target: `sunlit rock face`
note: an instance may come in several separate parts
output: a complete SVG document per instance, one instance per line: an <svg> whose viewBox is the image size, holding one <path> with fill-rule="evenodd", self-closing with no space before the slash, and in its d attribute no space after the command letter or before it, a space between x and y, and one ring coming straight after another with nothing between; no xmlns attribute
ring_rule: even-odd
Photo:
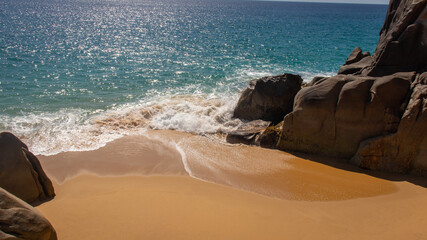
<svg viewBox="0 0 427 240"><path fill-rule="evenodd" d="M365 140L360 145L356 153L351 161L361 167L378 170L386 170L394 172L407 172L412 171L418 174L427 175L427 140L426 136L427 132L427 73L423 73L415 80L412 86L412 94L403 116L401 119L396 133Z"/></svg>
<svg viewBox="0 0 427 240"><path fill-rule="evenodd" d="M295 99L294 111L284 118L282 134L278 145L279 149L317 153L332 156L349 158L353 156L359 145L364 139L396 132L400 119L403 115L402 106L406 105L411 83L415 77L416 73L396 73L396 74L379 78L348 75L339 75L332 77L327 80L301 90L297 95Z"/></svg>

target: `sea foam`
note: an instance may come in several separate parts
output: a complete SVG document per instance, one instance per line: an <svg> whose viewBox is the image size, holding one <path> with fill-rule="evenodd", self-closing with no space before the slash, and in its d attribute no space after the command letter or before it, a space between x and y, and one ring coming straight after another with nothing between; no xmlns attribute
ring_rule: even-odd
<svg viewBox="0 0 427 240"><path fill-rule="evenodd" d="M209 94L198 93L186 94L187 90L180 94L171 93L167 94L159 92L135 102L114 105L107 109L90 110L77 108L70 108L62 109L56 112L37 112L15 116L4 115L0 116L0 131L11 131L25 142L35 154L51 155L67 151L85 151L97 149L103 146L107 143L123 136L143 134L147 129L165 129L182 131L200 135L208 136L223 140L222 136L236 129L242 124L241 120L233 118L233 110L238 100L241 90L246 87L249 80L274 75L274 72L258 71L250 69L242 69L227 77L225 81L226 86L218 86ZM311 77L318 75L325 76L331 75L327 73L316 74L303 71L302 75L305 81L309 81Z"/></svg>
<svg viewBox="0 0 427 240"><path fill-rule="evenodd" d="M125 104L108 110L96 110L91 112L83 109L64 109L55 113L34 113L13 117L3 116L0 128L12 132L26 142L35 154L51 155L66 151L83 151L96 149L111 141L126 135L136 135L144 133L148 129L167 129L183 131L201 135L212 134L225 134L237 128L243 123L239 120L232 118L232 112L238 95L221 98L204 95L177 95L179 96L160 97L141 102Z"/></svg>

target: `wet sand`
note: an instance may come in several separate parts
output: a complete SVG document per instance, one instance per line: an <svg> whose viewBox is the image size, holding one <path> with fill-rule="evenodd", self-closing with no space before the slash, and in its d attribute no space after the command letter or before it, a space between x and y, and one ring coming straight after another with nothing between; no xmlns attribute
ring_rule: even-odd
<svg viewBox="0 0 427 240"><path fill-rule="evenodd" d="M98 150L86 152L68 152L53 156L38 156L45 170L54 182L57 195L54 199L37 207L52 223L57 231L60 239L276 239L426 239L427 188L404 181L391 181L371 176L356 169L323 164L301 158L288 153L254 147L224 144L208 138L174 131L150 131L144 136L132 136L117 140Z"/></svg>

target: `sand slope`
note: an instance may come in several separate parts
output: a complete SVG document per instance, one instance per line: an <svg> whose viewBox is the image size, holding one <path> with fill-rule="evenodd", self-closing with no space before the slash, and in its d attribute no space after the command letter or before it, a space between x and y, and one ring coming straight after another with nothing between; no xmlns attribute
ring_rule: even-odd
<svg viewBox="0 0 427 240"><path fill-rule="evenodd" d="M356 172L302 159L287 153L253 147L225 145L203 137L169 131L151 131L148 136L128 137L109 144L104 148L95 151L68 153L47 157L40 156L43 167L54 180L57 197L37 207L52 223L57 231L60 239L427 239L425 227L427 223L427 191L424 187L404 181L394 182L370 176L362 172ZM187 172L196 177L190 177Z"/></svg>

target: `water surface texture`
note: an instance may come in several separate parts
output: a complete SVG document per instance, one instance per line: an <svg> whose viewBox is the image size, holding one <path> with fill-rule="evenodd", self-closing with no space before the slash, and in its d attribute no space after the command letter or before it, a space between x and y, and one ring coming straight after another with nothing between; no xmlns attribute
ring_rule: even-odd
<svg viewBox="0 0 427 240"><path fill-rule="evenodd" d="M24 139L35 153L48 154L71 150L94 149L117 137L142 131L147 128L162 129L176 129L200 134L225 133L237 127L241 122L231 118L231 112L237 101L240 91L246 87L250 79L287 72L301 74L306 82L316 75L334 75L354 47L359 46L366 51L374 51L387 9L387 5L370 5L239 1L212 1L176 0L148 1L144 0L94 1L46 1L0 0L0 131L10 131Z"/></svg>

